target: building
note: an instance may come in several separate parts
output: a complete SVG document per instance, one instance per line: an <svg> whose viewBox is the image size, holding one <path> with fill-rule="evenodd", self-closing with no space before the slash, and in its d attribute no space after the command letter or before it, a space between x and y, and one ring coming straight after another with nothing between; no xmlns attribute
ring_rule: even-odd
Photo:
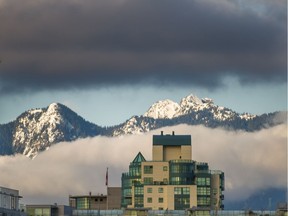
<svg viewBox="0 0 288 216"><path fill-rule="evenodd" d="M26 208L26 212L27 216L68 216L72 215L72 209L70 206L60 205L55 204L53 205L27 205Z"/></svg>
<svg viewBox="0 0 288 216"><path fill-rule="evenodd" d="M155 210L179 210L188 209L193 207L206 209L208 208L212 210L217 209L224 209L223 203L224 197L223 193L224 189L224 173L221 171L210 170L208 164L204 162L197 162L192 159L191 135L175 135L174 131L171 135L164 135L162 131L160 135L153 135L152 161L146 161L143 155L139 152L129 166L129 173L122 173L122 191L121 206L124 208L147 208Z"/></svg>
<svg viewBox="0 0 288 216"><path fill-rule="evenodd" d="M0 185L0 216L4 215L5 216L22 216L26 214L19 210L21 209L20 208L19 201L22 197L19 195L19 191L17 190L4 187L1 187Z"/></svg>
<svg viewBox="0 0 288 216"><path fill-rule="evenodd" d="M69 196L69 205L77 210L103 210L120 209L121 205L121 188L119 187L108 187L107 189L108 195L99 194L95 195L90 194L88 195Z"/></svg>
<svg viewBox="0 0 288 216"><path fill-rule="evenodd" d="M0 187L0 208L8 209L13 210L19 210L19 199L22 198L19 194L19 192L18 190L2 187Z"/></svg>

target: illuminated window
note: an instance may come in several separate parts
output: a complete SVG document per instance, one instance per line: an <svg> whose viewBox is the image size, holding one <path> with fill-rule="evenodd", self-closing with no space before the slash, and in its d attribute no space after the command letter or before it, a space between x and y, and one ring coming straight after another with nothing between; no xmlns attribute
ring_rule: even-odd
<svg viewBox="0 0 288 216"><path fill-rule="evenodd" d="M196 183L198 184L196 185L205 186L209 186L210 184L210 178L208 178L198 177L196 181L198 181Z"/></svg>

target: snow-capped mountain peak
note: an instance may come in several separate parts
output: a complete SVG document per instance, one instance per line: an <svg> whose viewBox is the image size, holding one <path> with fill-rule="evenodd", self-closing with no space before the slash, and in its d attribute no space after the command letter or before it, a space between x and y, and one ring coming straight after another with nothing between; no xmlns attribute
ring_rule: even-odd
<svg viewBox="0 0 288 216"><path fill-rule="evenodd" d="M156 119L170 119L178 115L179 112L181 108L178 103L172 101L172 100L167 99L165 100L161 100L153 104L143 116L146 117L148 117Z"/></svg>
<svg viewBox="0 0 288 216"><path fill-rule="evenodd" d="M24 113L17 118L14 131L12 144L15 151L20 152L29 157L34 158L38 153L38 152L49 148L52 144L57 143L63 141L70 141L82 136L96 135L96 125L87 122L81 117L65 106L61 104L57 103L51 103L47 108L30 110ZM85 127L81 128L82 124Z"/></svg>

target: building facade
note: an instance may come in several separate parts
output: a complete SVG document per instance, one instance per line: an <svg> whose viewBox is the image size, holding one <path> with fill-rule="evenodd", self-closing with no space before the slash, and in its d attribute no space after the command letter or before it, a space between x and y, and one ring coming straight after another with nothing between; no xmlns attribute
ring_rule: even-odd
<svg viewBox="0 0 288 216"><path fill-rule="evenodd" d="M18 190L2 187L0 187L0 208L14 210L19 210L19 199L22 198L19 194L19 192Z"/></svg>
<svg viewBox="0 0 288 216"><path fill-rule="evenodd" d="M72 215L72 209L70 206L60 205L55 204L53 205L27 205L26 208L26 212L27 216L68 216Z"/></svg>
<svg viewBox="0 0 288 216"><path fill-rule="evenodd" d="M122 173L122 191L121 206L124 208L147 208L155 210L179 210L188 209L193 207L215 209L224 209L223 203L224 197L223 193L224 189L224 173L221 171L210 170L208 164L204 162L197 162L192 159L191 135L175 135L174 131L171 135L164 135L162 131L160 135L153 135L152 161L147 161L140 151L129 166L129 173Z"/></svg>
<svg viewBox="0 0 288 216"><path fill-rule="evenodd" d="M105 210L120 209L121 205L121 188L119 187L108 187L107 190L107 195L99 194L95 195L89 194L90 195L85 195L69 196L69 205L73 208L77 210Z"/></svg>

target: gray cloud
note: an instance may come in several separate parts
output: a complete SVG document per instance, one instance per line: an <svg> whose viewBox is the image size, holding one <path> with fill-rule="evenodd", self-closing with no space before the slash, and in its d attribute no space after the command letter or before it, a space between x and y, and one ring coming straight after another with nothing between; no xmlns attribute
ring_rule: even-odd
<svg viewBox="0 0 288 216"><path fill-rule="evenodd" d="M93 193L105 193L105 177L106 167L109 167L109 186L121 186L121 173L128 171L129 164L140 150L147 161L152 159L152 134L160 134L160 129L143 135L134 135L117 138L111 138L99 137L79 140L74 142L58 144L38 156L32 161L26 157L18 155L13 157L0 157L1 185L18 189L23 197L22 203L52 203L57 202L63 204L67 203L69 194L74 195ZM283 188L287 186L287 125L281 125L253 133L241 132L230 132L220 129L211 129L200 126L193 126L182 125L174 127L162 128L165 133L188 134L192 134L192 159L201 162L208 162L211 169L221 170L225 172L225 200L240 200L246 198L254 192L268 187Z"/></svg>
<svg viewBox="0 0 288 216"><path fill-rule="evenodd" d="M39 1L25 0L25 5L17 0L0 0L0 58L2 62L0 66L0 93L22 92L26 90L97 87L108 85L139 84L143 83L181 85L196 85L204 87L215 88L219 86L223 77L228 76L234 76L244 83L265 82L286 82L286 1L282 0L272 1L253 1L243 4L239 1L231 0L212 1L208 0L161 1L103 0L98 1L44 0Z"/></svg>

